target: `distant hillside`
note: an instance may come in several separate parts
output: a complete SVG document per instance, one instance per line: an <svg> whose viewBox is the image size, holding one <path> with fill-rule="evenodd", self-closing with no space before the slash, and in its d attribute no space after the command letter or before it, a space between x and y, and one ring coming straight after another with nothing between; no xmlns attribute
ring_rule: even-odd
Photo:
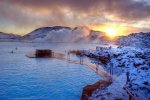
<svg viewBox="0 0 150 100"><path fill-rule="evenodd" d="M121 45L130 46L139 47L143 47L150 48L150 33L145 33L141 32L139 33L133 33L127 36L120 37L117 41L117 44Z"/></svg>
<svg viewBox="0 0 150 100"><path fill-rule="evenodd" d="M15 41L19 40L19 39L21 36L13 34L11 34L0 32L0 41Z"/></svg>
<svg viewBox="0 0 150 100"><path fill-rule="evenodd" d="M43 27L36 29L33 31L27 34L22 37L23 39L32 40L38 38L43 38L47 36L48 33L49 35L49 32L53 31L57 31L63 29L68 29L66 30L72 29L68 27L56 26L54 27Z"/></svg>
<svg viewBox="0 0 150 100"><path fill-rule="evenodd" d="M104 32L99 31L95 31L90 29L86 27L77 27L73 28L62 26L55 26L53 27L43 27L36 29L33 31L21 37L22 36L17 35L4 33L0 32L0 41L15 41L32 42L73 42L77 43L78 42L95 43L99 43L103 44L108 43L115 43L121 45L127 46L144 47L149 47L150 49L150 33L142 33L144 32L137 33L133 33L127 36L122 36L118 37L114 40L108 39L110 38L106 36Z"/></svg>
<svg viewBox="0 0 150 100"><path fill-rule="evenodd" d="M92 42L90 41L94 42L94 41L98 42L98 37L99 37L103 34L104 36L103 32L94 31L89 29L86 27L77 27L73 28L61 26L55 26L53 27L45 27L39 28L26 35L22 37L23 40L35 42Z"/></svg>

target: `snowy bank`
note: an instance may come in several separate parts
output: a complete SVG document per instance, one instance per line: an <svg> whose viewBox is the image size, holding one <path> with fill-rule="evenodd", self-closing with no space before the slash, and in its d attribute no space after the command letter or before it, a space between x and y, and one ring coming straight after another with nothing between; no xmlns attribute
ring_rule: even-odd
<svg viewBox="0 0 150 100"><path fill-rule="evenodd" d="M110 48L112 47L107 48L97 47L97 49L95 50L86 50L82 53L86 56L92 58L91 61L94 63L98 63L103 65L105 70L108 72L110 71L110 67L114 68L113 69L113 75L118 77L127 72L129 73L129 77L128 84L126 84L126 87L135 95L137 99L150 100L150 49L145 49L129 47L124 47ZM93 94L93 96L99 98L99 95L102 93L100 92Z"/></svg>

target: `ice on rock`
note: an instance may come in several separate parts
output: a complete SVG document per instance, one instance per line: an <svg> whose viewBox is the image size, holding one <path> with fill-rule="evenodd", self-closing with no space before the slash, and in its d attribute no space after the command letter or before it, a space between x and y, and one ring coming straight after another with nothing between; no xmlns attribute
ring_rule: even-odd
<svg viewBox="0 0 150 100"><path fill-rule="evenodd" d="M118 76L118 77L122 76L123 73L129 72L129 79L130 79L128 88L136 95L139 100L142 98L144 98L144 100L150 100L150 49L144 49L132 47L125 47L121 46L123 47L113 48L97 48L97 50L89 51L85 51L86 55L90 54L91 55L98 57L99 57L99 59L95 58L101 62L102 59L100 59L101 58L105 58L107 59L109 58L108 62L105 64L106 63L101 63L105 66L104 69L107 70L108 73L110 69L110 65L114 66L113 67L113 70L114 74ZM95 94L95 98L96 96L98 99L98 95L102 92L98 92L100 93ZM108 89L107 90L108 92Z"/></svg>

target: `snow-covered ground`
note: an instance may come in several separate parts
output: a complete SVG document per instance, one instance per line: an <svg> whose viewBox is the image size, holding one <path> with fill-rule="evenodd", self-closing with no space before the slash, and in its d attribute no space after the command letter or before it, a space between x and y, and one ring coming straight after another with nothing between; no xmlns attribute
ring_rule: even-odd
<svg viewBox="0 0 150 100"><path fill-rule="evenodd" d="M123 36L117 39L116 43L122 45L128 46L141 47L150 48L150 32L144 33L145 32L142 32L138 33L134 33L130 34L127 36Z"/></svg>
<svg viewBox="0 0 150 100"><path fill-rule="evenodd" d="M104 99L109 100L113 100L118 98L119 99L120 98L124 100L127 100L128 98L128 96L126 92L123 88L125 84L126 80L126 78L125 74L120 75L119 77L115 78L113 78L113 80L112 84L105 88L99 89L98 89L95 91L94 92L90 98L88 99L93 100L101 100L103 99L106 100Z"/></svg>
<svg viewBox="0 0 150 100"><path fill-rule="evenodd" d="M137 99L142 100L150 100L150 49L146 49L130 47L124 47L110 48L112 47L106 48L99 47L95 50L88 50L84 52L84 55L90 57L93 63L98 63L103 65L105 70L108 72L110 72L110 67L114 68L113 69L113 76L116 76L116 78L120 77L124 74L128 72L129 74L129 81L127 85L126 83L126 87L134 94ZM114 94L117 92L111 92L113 91L111 89L114 91L117 91L119 89L120 85L118 84L116 84L117 81L113 81L116 82L114 83L109 87L106 88L108 89L101 90L97 90L93 95L91 98L101 98L105 93L105 97L107 93ZM122 96L120 96L119 90L118 92L118 96L125 98ZM120 92L124 91L123 88ZM123 85L126 82L122 82ZM118 88L114 89L114 86ZM115 84L117 85L112 85ZM124 78L123 76L122 78ZM123 92L122 94L124 94Z"/></svg>

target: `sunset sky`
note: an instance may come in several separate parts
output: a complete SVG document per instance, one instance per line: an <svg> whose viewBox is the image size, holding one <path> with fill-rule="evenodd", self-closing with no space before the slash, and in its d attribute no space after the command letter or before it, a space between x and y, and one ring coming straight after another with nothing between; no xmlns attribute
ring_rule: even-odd
<svg viewBox="0 0 150 100"><path fill-rule="evenodd" d="M126 35L129 33L135 32L139 32L141 31L146 32L150 31L150 1L148 0L0 0L0 31L2 32L18 34L23 35L28 33L39 27L56 26L67 26L71 27L82 26L87 26L92 29L101 31L105 31L111 28L115 30L116 30L118 35Z"/></svg>

